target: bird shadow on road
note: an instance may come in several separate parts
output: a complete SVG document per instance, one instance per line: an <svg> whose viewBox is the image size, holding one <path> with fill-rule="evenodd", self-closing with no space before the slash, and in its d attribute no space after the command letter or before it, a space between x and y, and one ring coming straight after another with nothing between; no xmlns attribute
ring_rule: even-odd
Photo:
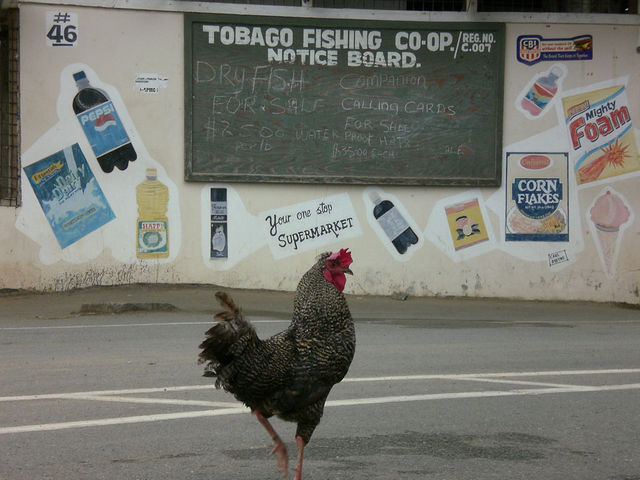
<svg viewBox="0 0 640 480"><path fill-rule="evenodd" d="M553 439L524 433L506 432L484 435L469 435L450 433L433 433L406 432L384 435L374 435L367 437L329 438L317 438L310 443L310 458L347 464L347 468L352 468L357 457L387 455L412 455L429 456L452 460L483 459L505 461L521 461L540 460L546 458L557 442ZM264 448L249 448L245 449L228 449L222 452L235 460L251 460L264 458ZM589 452L572 451L568 453L586 456Z"/></svg>

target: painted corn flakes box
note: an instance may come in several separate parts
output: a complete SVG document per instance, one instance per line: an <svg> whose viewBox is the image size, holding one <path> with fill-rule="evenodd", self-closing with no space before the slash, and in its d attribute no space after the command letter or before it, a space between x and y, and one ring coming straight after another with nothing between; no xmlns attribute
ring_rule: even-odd
<svg viewBox="0 0 640 480"><path fill-rule="evenodd" d="M625 85L616 85L607 88L603 88L565 97L562 100L565 119L569 137L570 151L578 185L581 185L640 170L640 160L629 109Z"/></svg>
<svg viewBox="0 0 640 480"><path fill-rule="evenodd" d="M506 188L505 241L530 241L565 242L569 240L568 173L568 159L566 153L527 153L511 152L506 155L507 190Z"/></svg>

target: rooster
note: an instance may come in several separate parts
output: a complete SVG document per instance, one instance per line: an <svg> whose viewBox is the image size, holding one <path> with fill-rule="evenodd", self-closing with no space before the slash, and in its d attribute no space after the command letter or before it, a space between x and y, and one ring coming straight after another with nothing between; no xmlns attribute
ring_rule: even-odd
<svg viewBox="0 0 640 480"><path fill-rule="evenodd" d="M225 310L215 316L216 324L206 332L206 337L200 346L199 362L206 363L204 376L216 378L215 386L233 394L235 398L247 405L275 443L270 455L277 454L278 464L286 479L288 475L288 449L267 419L275 415L284 420L297 423L296 440L298 451L295 480L301 480L304 450L323 414L325 402L332 387L344 378L352 361L355 349L355 331L353 321L343 291L353 258L347 248L334 253L327 252L319 256L317 261L301 278L294 298L292 322L287 329L267 339L259 339L254 328L227 293L217 292L216 297Z"/></svg>

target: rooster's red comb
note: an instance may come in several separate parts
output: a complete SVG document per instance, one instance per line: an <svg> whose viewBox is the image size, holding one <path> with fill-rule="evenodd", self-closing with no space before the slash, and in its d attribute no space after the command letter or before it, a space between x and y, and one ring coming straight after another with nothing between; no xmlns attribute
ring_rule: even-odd
<svg viewBox="0 0 640 480"><path fill-rule="evenodd" d="M327 261L337 260L343 268L348 268L353 261L351 254L347 249L341 249L337 252L333 252L328 258Z"/></svg>

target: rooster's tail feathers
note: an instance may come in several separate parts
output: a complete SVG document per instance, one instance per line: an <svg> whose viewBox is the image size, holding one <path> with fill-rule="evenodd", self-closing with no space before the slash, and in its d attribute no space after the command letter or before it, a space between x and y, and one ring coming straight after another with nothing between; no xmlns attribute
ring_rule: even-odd
<svg viewBox="0 0 640 480"><path fill-rule="evenodd" d="M225 310L218 313L213 317L217 323L205 333L206 339L198 346L202 350L199 356L199 363L206 363L204 376L217 377L219 382L221 380L220 375L228 364L241 354L249 341L256 337L255 330L249 321L244 318L238 306L226 292L217 292L216 297Z"/></svg>
<svg viewBox="0 0 640 480"><path fill-rule="evenodd" d="M225 308L227 311L236 315L240 315L240 309L234 301L229 294L223 291L218 291L215 295L219 302L221 306Z"/></svg>

